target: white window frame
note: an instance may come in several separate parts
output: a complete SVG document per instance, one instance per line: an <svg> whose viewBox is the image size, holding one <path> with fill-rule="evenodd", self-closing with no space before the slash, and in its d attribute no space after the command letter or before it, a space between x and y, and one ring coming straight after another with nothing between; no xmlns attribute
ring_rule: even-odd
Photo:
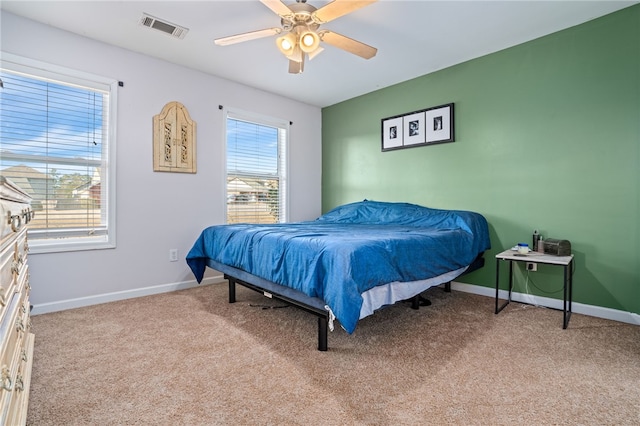
<svg viewBox="0 0 640 426"><path fill-rule="evenodd" d="M261 125L273 127L285 130L286 134L283 141L278 141L284 143L284 147L278 147L279 155L284 155L284 159L280 158L279 163L283 166L284 170L279 170L280 187L279 190L279 223L287 222L289 215L289 181L288 177L289 167L290 124L289 121L234 108L223 108L224 118L223 132L225 168L224 179L224 216L225 223L228 223L227 209L227 198L228 194L227 187L228 166L227 161L227 125L228 119L233 119L255 123Z"/></svg>
<svg viewBox="0 0 640 426"><path fill-rule="evenodd" d="M116 143L117 95L118 80L43 62L0 51L0 67L9 71L39 78L47 79L64 84L81 86L102 91L109 93L108 117L108 128L104 130L103 140L106 141L107 147L102 159L102 170L106 175L101 176L101 182L107 183L102 189L102 199L107 200L106 217L105 222L106 230L104 234L93 236L53 238L38 239L34 234L39 230L28 230L32 236L29 241L30 252L35 254L45 253L116 248Z"/></svg>

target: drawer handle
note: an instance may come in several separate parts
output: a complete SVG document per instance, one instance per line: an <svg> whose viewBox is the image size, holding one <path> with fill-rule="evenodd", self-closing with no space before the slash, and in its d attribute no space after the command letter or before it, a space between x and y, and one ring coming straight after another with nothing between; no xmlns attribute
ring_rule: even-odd
<svg viewBox="0 0 640 426"><path fill-rule="evenodd" d="M21 263L16 259L14 259L11 264L11 272L16 275L19 275Z"/></svg>
<svg viewBox="0 0 640 426"><path fill-rule="evenodd" d="M13 383L12 383L9 369L8 369L5 364L2 369L1 385L2 389L9 391L11 391Z"/></svg>
<svg viewBox="0 0 640 426"><path fill-rule="evenodd" d="M22 217L24 218L25 224L27 224L31 221L34 216L34 214L33 210L27 209L23 209L21 212Z"/></svg>
<svg viewBox="0 0 640 426"><path fill-rule="evenodd" d="M24 382L22 376L18 375L16 379L16 382L14 388L15 391L24 391Z"/></svg>
<svg viewBox="0 0 640 426"><path fill-rule="evenodd" d="M8 225L10 225L13 232L18 232L22 224L22 217L19 215L12 215L10 210L7 215L8 217Z"/></svg>
<svg viewBox="0 0 640 426"><path fill-rule="evenodd" d="M16 322L16 331L19 332L24 332L25 330L24 322L23 322L22 318L18 318Z"/></svg>

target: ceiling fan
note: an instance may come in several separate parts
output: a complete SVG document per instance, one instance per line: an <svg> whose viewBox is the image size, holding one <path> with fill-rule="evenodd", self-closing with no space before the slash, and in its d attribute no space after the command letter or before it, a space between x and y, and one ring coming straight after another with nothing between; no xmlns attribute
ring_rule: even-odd
<svg viewBox="0 0 640 426"><path fill-rule="evenodd" d="M329 30L320 29L321 25L375 2L377 0L335 0L319 8L307 4L305 0L296 0L295 4L285 5L281 0L259 0L281 18L281 27L275 27L214 39L215 44L223 46L285 33L276 39L276 43L279 49L289 60L289 73L303 73L304 67L305 55L311 60L323 50L319 42L323 42L369 60L376 55L377 49L358 41Z"/></svg>

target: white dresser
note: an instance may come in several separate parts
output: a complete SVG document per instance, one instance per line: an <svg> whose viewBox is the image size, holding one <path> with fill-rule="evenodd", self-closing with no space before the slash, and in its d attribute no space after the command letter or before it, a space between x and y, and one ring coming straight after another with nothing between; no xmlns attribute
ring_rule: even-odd
<svg viewBox="0 0 640 426"><path fill-rule="evenodd" d="M22 425L26 423L29 389L33 356L34 335L31 331L29 293L30 289L27 256L28 252L27 225L33 216L30 204L31 197L10 181L0 175L0 349L0 425Z"/></svg>

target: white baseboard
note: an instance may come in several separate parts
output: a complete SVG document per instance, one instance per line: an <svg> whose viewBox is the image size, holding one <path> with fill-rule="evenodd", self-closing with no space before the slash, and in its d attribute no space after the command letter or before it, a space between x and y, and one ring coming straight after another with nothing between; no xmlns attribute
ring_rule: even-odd
<svg viewBox="0 0 640 426"><path fill-rule="evenodd" d="M79 298L40 304L35 304L32 309L31 315L36 315L66 310L110 302L175 291L195 287L199 285L206 285L224 282L223 275L204 278L202 283L198 284L195 280L165 284L124 291L103 294Z"/></svg>
<svg viewBox="0 0 640 426"><path fill-rule="evenodd" d="M640 315L630 312L626 312L609 308L572 302L572 312L575 313L627 323L636 325L640 325ZM512 292L512 301L524 303L562 310L563 308L563 300L550 298L523 293ZM451 282L451 288L458 291L476 294L496 298L495 288L491 288L477 285L455 282ZM508 290L499 290L499 297L502 301L506 300L508 296Z"/></svg>
<svg viewBox="0 0 640 426"><path fill-rule="evenodd" d="M225 282L222 274L204 279L200 285L195 280L148 287L79 298L34 305L32 309L31 315L36 315L60 311L133 298L175 291L194 287L201 285L206 285ZM572 310L575 313L637 325L640 325L640 315L608 308L572 302ZM563 309L563 301L556 299L522 293L512 292L512 301L548 307L555 309ZM451 288L455 290L495 298L495 289L477 285L455 282L451 282ZM499 298L505 301L509 293L505 290L499 290Z"/></svg>

